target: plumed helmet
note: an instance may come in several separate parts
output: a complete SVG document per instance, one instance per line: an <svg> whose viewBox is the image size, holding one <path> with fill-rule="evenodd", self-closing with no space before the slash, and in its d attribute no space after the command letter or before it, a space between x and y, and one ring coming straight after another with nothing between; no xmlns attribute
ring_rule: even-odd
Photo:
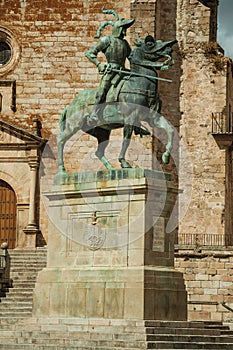
<svg viewBox="0 0 233 350"><path fill-rule="evenodd" d="M123 18L119 20L117 20L114 24L112 34L115 37L119 37L121 33L122 29L122 28L126 28L126 29L133 25L135 21L135 19L127 20Z"/></svg>
<svg viewBox="0 0 233 350"><path fill-rule="evenodd" d="M103 7L102 12L102 13L107 14L113 14L116 20L115 22L111 21L108 21L106 22L98 28L97 35L94 37L99 38L101 34L101 32L106 26L111 25L113 26L112 36L117 37L121 36L122 28L126 28L126 29L133 25L133 24L135 21L135 19L127 20L125 18L119 19L119 17L117 13L113 10L105 10Z"/></svg>

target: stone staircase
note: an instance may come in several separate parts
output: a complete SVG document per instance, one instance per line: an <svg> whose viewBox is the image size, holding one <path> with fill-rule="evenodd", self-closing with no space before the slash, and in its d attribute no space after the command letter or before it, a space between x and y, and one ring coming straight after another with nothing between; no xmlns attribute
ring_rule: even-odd
<svg viewBox="0 0 233 350"><path fill-rule="evenodd" d="M0 349L9 350L47 350L51 349L62 350L126 350L149 349L162 349L166 350L177 349L190 349L233 350L233 332L219 322L189 322L181 321L177 322L165 321L138 321L91 319L65 318L42 318L6 319L0 320Z"/></svg>
<svg viewBox="0 0 233 350"><path fill-rule="evenodd" d="M30 317L32 312L33 288L34 290L37 274L42 268L46 266L46 260L47 252L46 248L37 248L37 249L28 251L26 250L23 251L19 250L9 250L11 261L11 272L10 276L13 281L13 288L9 288L9 292L5 294L7 296L1 298L0 309L0 318L7 317Z"/></svg>

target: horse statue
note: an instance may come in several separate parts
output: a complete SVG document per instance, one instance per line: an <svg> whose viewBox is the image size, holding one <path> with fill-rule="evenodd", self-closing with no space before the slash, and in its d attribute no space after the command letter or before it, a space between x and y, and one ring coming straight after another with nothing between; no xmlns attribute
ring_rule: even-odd
<svg viewBox="0 0 233 350"><path fill-rule="evenodd" d="M165 70L170 68L174 63L171 57L172 47L177 41L164 42L160 40L155 41L150 35L145 40L141 38L135 43L137 45L130 55L130 70L119 71L117 76L118 78L117 86L112 85L107 94L106 103L100 105L98 116L98 120L95 126L88 126L88 118L92 111L95 100L97 89L85 90L79 93L69 106L63 110L60 120L60 132L57 138L58 150L58 174L66 173L63 156L64 146L68 139L78 131L81 130L98 139L98 146L95 154L107 169L114 169L105 156L105 150L109 142L111 130L119 128L123 128L123 141L121 150L118 159L122 168L131 168L131 164L126 161L125 156L133 131L137 134L141 132L141 122L145 120L151 128L157 127L165 130L167 137L167 142L165 151L162 156L162 162L166 164L169 162L173 138L173 128L167 121L164 116L160 114L161 104L158 92L158 80L170 81L166 79L158 78L157 69ZM113 69L110 64L107 69ZM148 132L144 131L144 134L151 134ZM162 62L161 58L166 58ZM150 36L150 40L146 40Z"/></svg>

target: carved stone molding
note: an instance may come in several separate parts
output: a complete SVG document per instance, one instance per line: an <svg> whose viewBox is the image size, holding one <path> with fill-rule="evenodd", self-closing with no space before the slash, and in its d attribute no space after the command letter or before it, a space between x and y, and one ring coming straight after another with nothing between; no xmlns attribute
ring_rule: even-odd
<svg viewBox="0 0 233 350"><path fill-rule="evenodd" d="M16 112L16 81L14 80L0 80L0 113L4 110L10 109L14 112ZM8 104L6 103L8 102L5 103L5 97L8 97L6 100L7 102L9 99L9 95L12 95L11 96L9 106L4 104ZM10 90L10 94L9 93L9 88Z"/></svg>
<svg viewBox="0 0 233 350"><path fill-rule="evenodd" d="M199 0L199 2L200 2L205 6L210 8L218 6L219 2L219 0Z"/></svg>

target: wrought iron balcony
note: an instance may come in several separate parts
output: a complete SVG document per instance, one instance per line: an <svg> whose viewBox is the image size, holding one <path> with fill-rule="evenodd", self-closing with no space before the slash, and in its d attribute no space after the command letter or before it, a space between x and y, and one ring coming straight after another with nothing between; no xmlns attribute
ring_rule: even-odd
<svg viewBox="0 0 233 350"><path fill-rule="evenodd" d="M178 246L183 246L187 248L191 248L206 247L214 247L233 246L233 235L225 234L193 234L189 233L191 234L182 234L178 236Z"/></svg>
<svg viewBox="0 0 233 350"><path fill-rule="evenodd" d="M220 149L225 149L229 147L232 147L233 143L233 112L226 114L222 112L214 112L216 113L212 113L212 134L214 138Z"/></svg>

